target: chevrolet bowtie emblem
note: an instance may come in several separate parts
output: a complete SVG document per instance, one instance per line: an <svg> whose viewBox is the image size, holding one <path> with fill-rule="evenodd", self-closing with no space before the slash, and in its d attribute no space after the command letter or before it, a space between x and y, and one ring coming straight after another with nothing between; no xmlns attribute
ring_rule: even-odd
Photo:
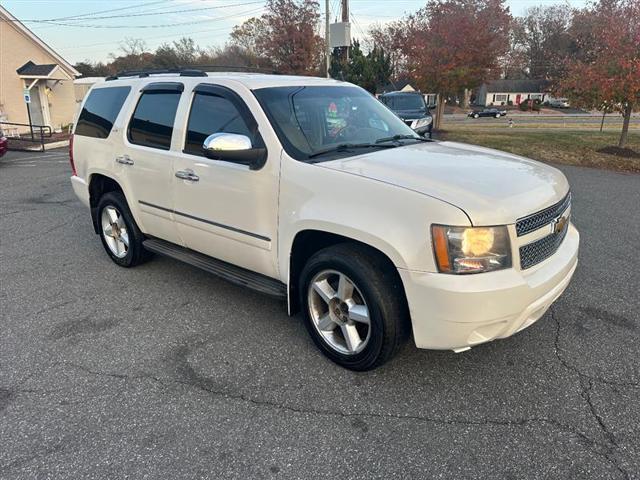
<svg viewBox="0 0 640 480"><path fill-rule="evenodd" d="M564 229L568 221L568 216L562 216L555 218L552 222L552 233L557 234L561 233Z"/></svg>

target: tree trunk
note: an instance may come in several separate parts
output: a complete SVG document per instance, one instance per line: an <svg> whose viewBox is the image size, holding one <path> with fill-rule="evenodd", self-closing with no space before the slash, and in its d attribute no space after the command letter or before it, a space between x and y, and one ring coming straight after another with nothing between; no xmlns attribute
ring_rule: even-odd
<svg viewBox="0 0 640 480"><path fill-rule="evenodd" d="M444 96L441 94L437 94L436 105L436 114L434 120L434 124L433 126L435 130L440 130L442 122L442 117L445 103L444 100Z"/></svg>
<svg viewBox="0 0 640 480"><path fill-rule="evenodd" d="M465 88L462 93L460 97L460 107L466 109L468 108L470 100L471 92L471 90Z"/></svg>
<svg viewBox="0 0 640 480"><path fill-rule="evenodd" d="M627 102L624 112L624 117L623 126L618 146L620 148L624 148L626 145L628 137L628 133L630 121L632 110L632 102Z"/></svg>

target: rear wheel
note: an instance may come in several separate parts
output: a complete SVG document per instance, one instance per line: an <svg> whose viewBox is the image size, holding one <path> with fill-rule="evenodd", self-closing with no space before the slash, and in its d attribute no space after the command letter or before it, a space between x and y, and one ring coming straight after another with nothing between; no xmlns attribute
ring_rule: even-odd
<svg viewBox="0 0 640 480"><path fill-rule="evenodd" d="M498 114L495 114L495 118L500 118L501 114L500 113L496 113Z"/></svg>
<svg viewBox="0 0 640 480"><path fill-rule="evenodd" d="M130 211L125 198L121 192L108 192L100 198L97 210L101 241L107 253L116 264L125 267L131 267L143 263L150 255L141 244L145 237L137 226Z"/></svg>
<svg viewBox="0 0 640 480"><path fill-rule="evenodd" d="M302 273L300 280L301 304L304 308L305 324L314 342L327 357L344 367L354 370L369 370L383 364L395 355L408 336L408 315L402 286L391 268L383 268L387 260L376 252L364 246L341 244L319 251L309 260Z"/></svg>

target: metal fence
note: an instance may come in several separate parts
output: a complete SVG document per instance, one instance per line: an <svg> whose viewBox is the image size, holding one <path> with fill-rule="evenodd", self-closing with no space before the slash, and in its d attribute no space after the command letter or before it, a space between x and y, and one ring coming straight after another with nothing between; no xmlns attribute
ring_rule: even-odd
<svg viewBox="0 0 640 480"><path fill-rule="evenodd" d="M45 139L51 138L53 133L51 127L47 126L26 124L9 122L0 122L0 128L8 139L8 149L18 151L33 151L35 147L41 151L45 151ZM25 133L23 127L28 127L29 131Z"/></svg>

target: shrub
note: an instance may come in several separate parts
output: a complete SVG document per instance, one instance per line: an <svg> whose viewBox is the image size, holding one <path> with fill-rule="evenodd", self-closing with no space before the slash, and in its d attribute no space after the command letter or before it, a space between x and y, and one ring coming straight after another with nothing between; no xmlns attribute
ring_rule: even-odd
<svg viewBox="0 0 640 480"><path fill-rule="evenodd" d="M529 104L529 100L523 100L519 105L519 110L523 111L527 111L531 110L536 111L540 111L541 107L541 102L538 100L534 100L533 103L532 107L530 108Z"/></svg>

